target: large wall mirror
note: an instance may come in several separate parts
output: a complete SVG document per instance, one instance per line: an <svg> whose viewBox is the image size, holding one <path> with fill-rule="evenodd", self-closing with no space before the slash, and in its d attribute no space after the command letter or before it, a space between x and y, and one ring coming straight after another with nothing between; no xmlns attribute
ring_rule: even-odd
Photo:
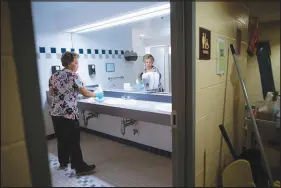
<svg viewBox="0 0 281 188"><path fill-rule="evenodd" d="M171 58L170 35L170 6L168 2L157 3L159 2L127 3L123 9L119 2L117 3L109 3L107 9L113 10L102 13L98 11L105 3L99 3L94 7L97 11L98 16L92 17L91 24L87 25L82 22L76 26L65 31L71 35L72 50L79 54L80 67L78 72L84 81L86 86L94 86L99 84L106 90L123 90L135 92L153 92L170 93L171 89ZM116 6L120 6L117 10Z"/></svg>

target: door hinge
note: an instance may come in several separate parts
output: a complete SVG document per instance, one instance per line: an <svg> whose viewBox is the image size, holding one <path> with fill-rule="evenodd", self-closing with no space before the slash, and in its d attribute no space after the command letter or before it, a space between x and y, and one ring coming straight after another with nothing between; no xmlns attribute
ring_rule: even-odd
<svg viewBox="0 0 281 188"><path fill-rule="evenodd" d="M177 114L175 110L173 110L171 116L171 124L172 128L175 128L176 130L177 126Z"/></svg>

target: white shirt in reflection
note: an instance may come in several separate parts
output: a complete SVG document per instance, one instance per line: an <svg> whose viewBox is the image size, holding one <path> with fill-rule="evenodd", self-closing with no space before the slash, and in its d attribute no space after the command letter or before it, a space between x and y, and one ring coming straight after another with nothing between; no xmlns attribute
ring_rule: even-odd
<svg viewBox="0 0 281 188"><path fill-rule="evenodd" d="M149 70L146 69L141 73L140 78L142 82L145 86L145 89L150 91L154 91L163 92L164 90L161 83L161 74L158 69L154 66ZM158 74L155 74L156 73Z"/></svg>

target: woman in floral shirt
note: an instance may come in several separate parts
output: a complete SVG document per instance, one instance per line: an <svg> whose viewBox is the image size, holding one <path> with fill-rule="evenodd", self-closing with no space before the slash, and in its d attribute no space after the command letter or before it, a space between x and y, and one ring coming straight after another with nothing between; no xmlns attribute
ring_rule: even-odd
<svg viewBox="0 0 281 188"><path fill-rule="evenodd" d="M95 165L87 165L84 161L82 155L80 144L79 115L77 105L77 98L79 93L87 97L95 97L96 94L88 90L84 87L83 83L77 73L78 67L78 54L71 52L65 52L61 58L62 65L64 69L59 71L52 75L49 81L49 87L50 95L53 96L53 100L51 108L51 114L54 127L57 138L58 156L61 169L65 169L70 161L71 163L71 168L76 170L76 174L84 174L92 171L95 169Z"/></svg>

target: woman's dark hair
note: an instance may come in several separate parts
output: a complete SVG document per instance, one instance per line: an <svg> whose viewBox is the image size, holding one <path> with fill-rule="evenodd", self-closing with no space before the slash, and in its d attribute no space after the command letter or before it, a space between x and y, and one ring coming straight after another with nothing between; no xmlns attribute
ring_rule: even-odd
<svg viewBox="0 0 281 188"><path fill-rule="evenodd" d="M144 62L148 59L152 59L153 63L154 61L154 57L150 54L146 54L143 58L143 62Z"/></svg>
<svg viewBox="0 0 281 188"><path fill-rule="evenodd" d="M74 52L69 52L67 51L63 53L61 57L61 60L62 66L66 68L67 67L73 62L75 58L78 58L78 54Z"/></svg>

